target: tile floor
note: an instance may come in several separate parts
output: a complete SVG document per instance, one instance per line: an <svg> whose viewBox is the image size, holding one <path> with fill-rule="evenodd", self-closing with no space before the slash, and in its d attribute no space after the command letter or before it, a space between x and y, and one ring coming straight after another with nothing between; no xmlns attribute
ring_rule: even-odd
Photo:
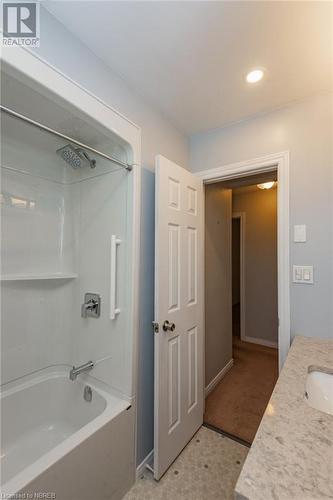
<svg viewBox="0 0 333 500"><path fill-rule="evenodd" d="M220 434L206 428L202 427L159 482L154 481L151 473L147 471L137 481L130 491L125 495L124 500L213 500L232 500L234 496L234 487L248 452L248 448Z"/></svg>

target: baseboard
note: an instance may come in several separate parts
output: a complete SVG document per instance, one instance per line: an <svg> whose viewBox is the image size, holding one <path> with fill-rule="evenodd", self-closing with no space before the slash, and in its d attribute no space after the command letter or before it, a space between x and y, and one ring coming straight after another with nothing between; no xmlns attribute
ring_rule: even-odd
<svg viewBox="0 0 333 500"><path fill-rule="evenodd" d="M222 369L211 381L206 387L205 390L205 396L206 398L209 394L216 386L222 379L226 374L232 367L234 363L234 359L231 359Z"/></svg>
<svg viewBox="0 0 333 500"><path fill-rule="evenodd" d="M151 451L138 466L136 470L136 478L139 479L145 471L148 465L152 466L150 465L154 462L153 461L154 450L151 450Z"/></svg>
<svg viewBox="0 0 333 500"><path fill-rule="evenodd" d="M274 348L278 348L278 343L273 341L270 341L258 338L248 337L250 336L246 336L240 339L243 340L241 341L257 344L268 347Z"/></svg>

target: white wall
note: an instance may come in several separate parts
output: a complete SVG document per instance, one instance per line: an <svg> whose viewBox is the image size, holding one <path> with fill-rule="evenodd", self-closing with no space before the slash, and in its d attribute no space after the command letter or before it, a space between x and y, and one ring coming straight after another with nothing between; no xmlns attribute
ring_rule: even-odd
<svg viewBox="0 0 333 500"><path fill-rule="evenodd" d="M137 453L137 463L141 462L153 447L153 339L151 323L153 319L154 295L154 263L154 167L155 155L159 153L188 168L188 147L187 138L181 133L164 117L132 89L93 53L41 6L41 47L35 50L39 56L90 91L136 124L141 127L142 137L142 210L140 284L141 282L141 310L140 336L138 344L139 354L138 412L137 426L138 430Z"/></svg>
<svg viewBox="0 0 333 500"><path fill-rule="evenodd" d="M308 239L306 243L293 243L291 234L291 264L314 265L314 285L291 284L291 334L327 338L333 336L333 190L332 175L333 171L332 154L332 94L325 94L248 120L231 126L192 136L190 140L190 165L192 171L199 171L286 150L290 150L290 197L291 231L293 224L306 224Z"/></svg>

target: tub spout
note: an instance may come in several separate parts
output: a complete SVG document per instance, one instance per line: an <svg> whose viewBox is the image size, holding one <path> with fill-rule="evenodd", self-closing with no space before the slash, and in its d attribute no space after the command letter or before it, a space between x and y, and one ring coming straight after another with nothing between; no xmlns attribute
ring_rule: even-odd
<svg viewBox="0 0 333 500"><path fill-rule="evenodd" d="M77 367L73 366L73 367L70 371L69 377L72 381L76 380L77 376L81 373L89 371L93 369L94 367L94 363L91 361Z"/></svg>

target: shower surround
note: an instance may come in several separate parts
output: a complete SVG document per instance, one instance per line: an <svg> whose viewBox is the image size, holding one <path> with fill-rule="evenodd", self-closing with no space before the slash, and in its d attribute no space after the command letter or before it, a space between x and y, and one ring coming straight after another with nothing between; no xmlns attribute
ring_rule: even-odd
<svg viewBox="0 0 333 500"><path fill-rule="evenodd" d="M130 171L98 154L83 155L83 168L71 168L56 151L66 146L64 139L2 112L1 201L1 260L2 356L1 389L2 492L9 497L17 493L53 492L58 500L102 498L120 499L133 482L135 475L135 337L136 236L139 224L135 219L139 166ZM11 63L2 67L2 103L14 110L106 153L125 163L138 159L138 142L132 140L140 131L123 118L122 137L107 128L87 111L109 119L108 126L119 125L119 116L69 81L62 79L62 94L23 76L21 70L37 63L46 85L54 70L19 50L15 64L7 51ZM81 313L86 292L101 296L100 316L92 317ZM70 370L90 361L94 368L70 380ZM69 103L79 95L82 109Z"/></svg>

